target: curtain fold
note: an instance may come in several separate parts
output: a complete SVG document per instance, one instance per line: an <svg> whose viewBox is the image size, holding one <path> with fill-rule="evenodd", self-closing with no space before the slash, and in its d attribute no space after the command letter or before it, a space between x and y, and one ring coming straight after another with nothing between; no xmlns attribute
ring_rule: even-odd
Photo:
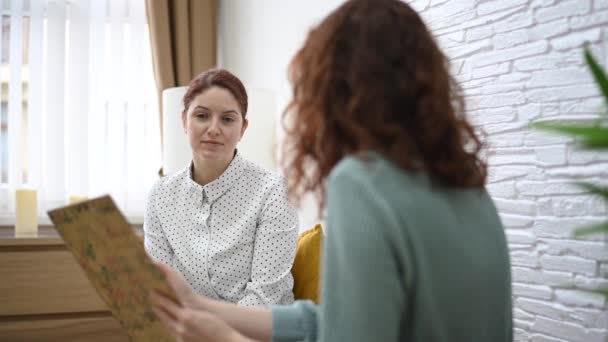
<svg viewBox="0 0 608 342"><path fill-rule="evenodd" d="M159 96L159 108L162 108L162 90L169 88L188 85L191 79L199 73L216 65L217 5L217 0L146 0L146 10L148 18L150 37L152 49L155 79ZM162 144L162 109L160 114L161 136Z"/></svg>

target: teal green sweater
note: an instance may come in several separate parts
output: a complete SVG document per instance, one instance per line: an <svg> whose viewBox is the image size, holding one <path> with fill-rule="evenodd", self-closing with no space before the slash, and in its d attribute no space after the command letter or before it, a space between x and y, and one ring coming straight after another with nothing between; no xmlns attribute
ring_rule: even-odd
<svg viewBox="0 0 608 342"><path fill-rule="evenodd" d="M352 157L344 159L333 170L328 183L328 214L324 254L320 305L299 301L290 306L272 306L273 328L273 341L409 341L432 342L454 341L471 342L495 342L512 341L512 314L510 264L503 228L492 201L486 192L480 189L451 189L432 184L426 176L407 172L381 157L375 156L366 161Z"/></svg>

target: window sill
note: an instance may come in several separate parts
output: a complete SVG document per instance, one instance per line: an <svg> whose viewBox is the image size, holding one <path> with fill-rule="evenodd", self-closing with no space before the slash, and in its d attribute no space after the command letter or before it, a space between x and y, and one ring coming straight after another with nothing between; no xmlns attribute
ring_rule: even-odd
<svg viewBox="0 0 608 342"><path fill-rule="evenodd" d="M38 231L35 235L21 236L15 236L15 231L13 226L0 226L0 252L13 251L29 251L38 248L57 250L66 250L65 244L62 238L53 226L39 226ZM132 225L132 227L137 236L143 240L143 231L140 225Z"/></svg>
<svg viewBox="0 0 608 342"><path fill-rule="evenodd" d="M0 228L10 227L14 227L16 220L15 216L6 214L0 214ZM144 219L143 215L126 215L127 220L131 225L138 226L142 226ZM51 226L53 225L48 216L38 216L38 227L45 226Z"/></svg>

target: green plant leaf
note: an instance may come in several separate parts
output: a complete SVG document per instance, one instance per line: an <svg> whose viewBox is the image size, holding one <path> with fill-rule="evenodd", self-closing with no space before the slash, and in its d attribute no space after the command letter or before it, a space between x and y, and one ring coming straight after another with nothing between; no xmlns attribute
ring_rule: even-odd
<svg viewBox="0 0 608 342"><path fill-rule="evenodd" d="M600 89L601 93L602 93L607 104L608 104L608 78L605 73L601 67L597 62L593 56L587 43L584 48L584 53L585 59L587 64L590 68L594 78Z"/></svg>
<svg viewBox="0 0 608 342"><path fill-rule="evenodd" d="M608 148L608 127L601 126L596 124L595 125L585 124L569 124L559 123L538 122L530 125L534 128L550 131L558 132L573 136L579 139L581 144L590 148Z"/></svg>
<svg viewBox="0 0 608 342"><path fill-rule="evenodd" d="M604 288L606 289L600 289L592 292L594 292L604 295L607 299L608 297L608 288Z"/></svg>
<svg viewBox="0 0 608 342"><path fill-rule="evenodd" d="M579 237L593 234L604 233L608 233L608 222L607 222L599 224L588 226L589 227L578 228L574 233L574 237Z"/></svg>
<svg viewBox="0 0 608 342"><path fill-rule="evenodd" d="M601 295L602 295L607 298L608 298L608 287L604 287L606 288L592 289L594 290L588 290L588 292L595 293Z"/></svg>
<svg viewBox="0 0 608 342"><path fill-rule="evenodd" d="M608 199L608 188L603 188L594 184L585 182L579 182L575 184L579 185L578 186L583 188L592 194L598 195Z"/></svg>

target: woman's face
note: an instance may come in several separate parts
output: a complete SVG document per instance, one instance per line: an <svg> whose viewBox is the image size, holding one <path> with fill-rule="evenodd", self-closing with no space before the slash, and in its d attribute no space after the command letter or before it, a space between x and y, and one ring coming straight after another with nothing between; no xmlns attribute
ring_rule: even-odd
<svg viewBox="0 0 608 342"><path fill-rule="evenodd" d="M231 92L221 87L214 86L204 91L193 99L186 112L182 112L182 120L184 129L188 137L194 156L205 160L232 160L237 144L246 130L248 123L243 117L237 102Z"/></svg>

